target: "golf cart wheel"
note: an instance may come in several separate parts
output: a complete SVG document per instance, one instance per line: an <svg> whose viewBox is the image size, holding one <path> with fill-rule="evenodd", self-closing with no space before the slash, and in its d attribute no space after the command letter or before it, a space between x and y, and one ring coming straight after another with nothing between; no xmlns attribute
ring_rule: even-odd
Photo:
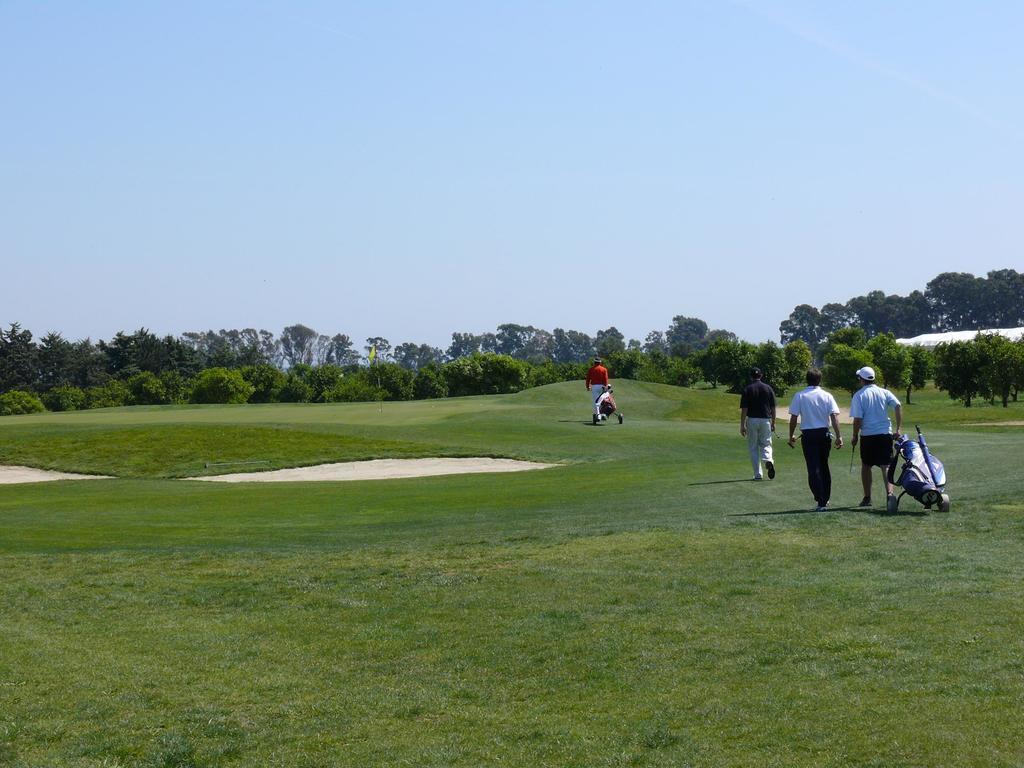
<svg viewBox="0 0 1024 768"><path fill-rule="evenodd" d="M891 495L887 497L886 510L888 514L896 514L898 510L899 498L895 495Z"/></svg>
<svg viewBox="0 0 1024 768"><path fill-rule="evenodd" d="M939 505L939 511L947 514L950 510L951 504L950 497L946 494L942 494L941 499Z"/></svg>

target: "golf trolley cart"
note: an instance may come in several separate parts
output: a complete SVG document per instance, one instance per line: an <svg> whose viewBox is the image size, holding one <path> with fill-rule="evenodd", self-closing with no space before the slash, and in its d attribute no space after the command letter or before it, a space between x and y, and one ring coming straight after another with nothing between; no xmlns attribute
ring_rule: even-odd
<svg viewBox="0 0 1024 768"><path fill-rule="evenodd" d="M897 435L894 444L895 450L888 469L887 477L889 482L899 486L903 489L899 496L889 496L887 503L887 512L892 514L897 513L900 499L905 495L910 495L928 509L937 506L940 512L950 512L950 497L944 492L946 480L943 464L929 452L927 445L919 427L915 425L919 439L915 442L906 435ZM902 458L903 463L899 476L895 479L896 469Z"/></svg>
<svg viewBox="0 0 1024 768"><path fill-rule="evenodd" d="M619 425L623 423L623 415L617 411L617 406L612 395L613 390L611 386L608 386L598 399L598 409L599 413L594 415L594 424L598 424L601 421L605 421L614 414L617 415Z"/></svg>

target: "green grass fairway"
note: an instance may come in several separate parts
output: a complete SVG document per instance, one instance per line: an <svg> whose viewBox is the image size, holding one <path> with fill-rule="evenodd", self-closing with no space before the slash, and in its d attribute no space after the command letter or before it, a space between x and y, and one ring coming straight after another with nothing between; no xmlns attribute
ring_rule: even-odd
<svg viewBox="0 0 1024 768"><path fill-rule="evenodd" d="M1024 420L1024 405L963 409L932 390L916 394L905 423L919 422L949 472L953 512L928 514L905 498L896 517L854 508L861 495L858 472L849 473L849 448L832 454L834 512L812 514L801 454L776 441L778 479L753 484L735 396L622 381L615 386L627 423L592 427L583 383L553 385L511 396L377 404L137 408L0 418L0 463L117 475L115 480L0 486L0 766L211 768L215 766L780 766L1019 766L1024 764L1024 505L1020 468L1024 427L966 426L971 423ZM560 463L557 468L531 472L365 482L221 485L172 479L239 467L204 469L204 462L265 460L267 468L346 460L421 456L498 456Z"/></svg>

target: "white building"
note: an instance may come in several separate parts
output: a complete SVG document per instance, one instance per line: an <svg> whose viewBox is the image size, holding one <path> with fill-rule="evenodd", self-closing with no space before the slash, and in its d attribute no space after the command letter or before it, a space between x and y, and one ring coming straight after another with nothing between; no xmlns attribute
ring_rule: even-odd
<svg viewBox="0 0 1024 768"><path fill-rule="evenodd" d="M919 346L931 349L935 348L938 344L959 341L971 341L979 334L997 334L1005 337L1014 342L1024 338L1024 327L1010 329L997 329L975 330L924 334L910 338L896 339L897 344L912 346Z"/></svg>

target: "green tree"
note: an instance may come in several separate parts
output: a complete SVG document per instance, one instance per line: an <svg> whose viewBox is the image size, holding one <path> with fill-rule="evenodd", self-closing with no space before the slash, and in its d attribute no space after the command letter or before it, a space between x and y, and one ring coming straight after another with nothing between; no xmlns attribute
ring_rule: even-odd
<svg viewBox="0 0 1024 768"><path fill-rule="evenodd" d="M783 349L769 340L757 346L753 356L753 365L759 368L762 373L762 380L773 389L777 397L783 396L787 389L787 361ZM750 380L749 371L743 372L741 391Z"/></svg>
<svg viewBox="0 0 1024 768"><path fill-rule="evenodd" d="M975 340L978 350L981 377L988 391L994 396L1000 398L1003 408L1008 407L1009 399L1015 383L1018 379L1018 345L1000 334L978 334Z"/></svg>
<svg viewBox="0 0 1024 768"><path fill-rule="evenodd" d="M472 333L452 332L452 342L446 351L447 357L452 360L462 357L467 356L480 351L481 341L481 337Z"/></svg>
<svg viewBox="0 0 1024 768"><path fill-rule="evenodd" d="M281 351L285 361L290 368L300 363L309 365L313 363L315 347L319 334L313 329L301 324L297 324L283 328L280 339Z"/></svg>
<svg viewBox="0 0 1024 768"><path fill-rule="evenodd" d="M921 390L926 384L928 379L934 374L934 355L926 347L914 346L909 349L910 363L910 374L906 387L906 403L911 404L911 393L913 389Z"/></svg>
<svg viewBox="0 0 1024 768"><path fill-rule="evenodd" d="M806 342L801 339L793 339L782 348L786 366L784 377L784 381L787 387L793 386L805 381L806 373L811 366L813 361L812 351Z"/></svg>
<svg viewBox="0 0 1024 768"><path fill-rule="evenodd" d="M609 356L626 350L625 337L616 327L612 326L607 329L597 331L594 338L594 343L597 354L604 356Z"/></svg>
<svg viewBox="0 0 1024 768"><path fill-rule="evenodd" d="M44 390L71 382L73 379L70 365L72 357L72 344L64 339L60 333L51 332L40 339L36 358L38 369L36 384L39 389Z"/></svg>
<svg viewBox="0 0 1024 768"><path fill-rule="evenodd" d="M703 349L708 345L706 339L709 329L706 322L698 318L679 315L673 317L671 326L666 330L664 339L672 356L685 357L697 350Z"/></svg>
<svg viewBox="0 0 1024 768"><path fill-rule="evenodd" d="M231 404L246 403L254 391L254 387L246 381L238 370L215 367L203 371L197 378L191 396L191 402L207 404Z"/></svg>
<svg viewBox="0 0 1024 768"><path fill-rule="evenodd" d="M822 380L825 387L836 389L844 389L852 393L860 387L855 373L863 366L872 366L874 362L870 353L867 349L854 347L841 343L830 342L824 357L824 366L822 370Z"/></svg>
<svg viewBox="0 0 1024 768"><path fill-rule="evenodd" d="M874 337L867 343L867 347L877 368L876 374L880 374L884 386L889 389L899 389L909 385L911 374L911 355L908 348L896 343L894 335L888 333L883 333Z"/></svg>
<svg viewBox="0 0 1024 768"><path fill-rule="evenodd" d="M728 384L730 391L740 392L749 381L750 370L755 364L757 349L752 345L746 342L719 340L710 344L707 348L697 355L696 363L700 368L705 379L715 388L721 383Z"/></svg>
<svg viewBox="0 0 1024 768"><path fill-rule="evenodd" d="M0 328L0 392L18 387L32 387L35 383L37 367L37 348L32 339L32 332L22 329L18 323L12 323L6 331Z"/></svg>
<svg viewBox="0 0 1024 768"><path fill-rule="evenodd" d="M935 363L935 384L939 389L947 392L950 398L964 402L965 407L971 407L974 397L986 395L986 386L982 372L982 363L979 346L971 340L939 344L935 349L934 355Z"/></svg>

